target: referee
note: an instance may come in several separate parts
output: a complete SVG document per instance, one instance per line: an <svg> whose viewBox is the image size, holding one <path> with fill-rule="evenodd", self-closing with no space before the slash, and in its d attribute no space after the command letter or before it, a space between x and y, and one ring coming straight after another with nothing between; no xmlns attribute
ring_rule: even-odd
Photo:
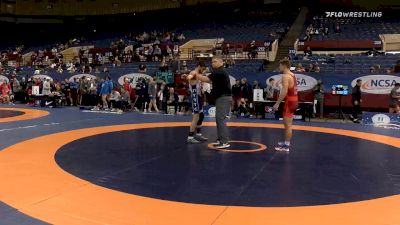
<svg viewBox="0 0 400 225"><path fill-rule="evenodd" d="M213 71L208 77L203 75L197 74L195 78L203 82L212 83L213 89L212 87L211 94L215 101L216 112L217 136L218 134L217 141L215 147L219 149L224 149L230 147L228 136L228 129L226 125L224 120L228 117L232 100L232 92L230 80L229 75L224 68L223 58L215 55L212 59L212 65Z"/></svg>

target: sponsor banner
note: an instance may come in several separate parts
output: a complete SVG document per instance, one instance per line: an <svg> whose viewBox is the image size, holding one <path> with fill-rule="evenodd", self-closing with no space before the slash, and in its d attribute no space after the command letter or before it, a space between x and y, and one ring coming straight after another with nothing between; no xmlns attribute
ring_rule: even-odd
<svg viewBox="0 0 400 225"><path fill-rule="evenodd" d="M372 126L388 129L393 129L400 130L400 114L379 113L370 112L363 112L363 116L362 118L363 124L370 125L374 125Z"/></svg>
<svg viewBox="0 0 400 225"><path fill-rule="evenodd" d="M303 74L295 74L297 81L298 92L304 91L312 90L317 83L317 80L313 77ZM278 90L280 90L282 83L282 74L278 74L280 75L274 75L270 77L267 78L266 82L268 85L268 81L270 78L274 78L274 87Z"/></svg>
<svg viewBox="0 0 400 225"><path fill-rule="evenodd" d="M207 117L215 117L215 110L216 110L215 106L211 105L206 105L208 106L204 106L203 109L204 115Z"/></svg>
<svg viewBox="0 0 400 225"><path fill-rule="evenodd" d="M39 74L37 75L35 75L30 78L35 79L39 79L43 81L43 80L50 79L50 81L53 81L53 78L47 75L43 75Z"/></svg>
<svg viewBox="0 0 400 225"><path fill-rule="evenodd" d="M92 79L96 79L96 76L89 74L76 74L78 75L74 75L69 78L70 83L71 82L74 81L75 77L77 79L82 79L80 78L84 77Z"/></svg>
<svg viewBox="0 0 400 225"><path fill-rule="evenodd" d="M386 75L369 75L360 77L354 79L351 84L353 87L356 85L356 81L360 79L362 80L361 91L365 93L376 94L389 94L390 92L393 88L395 84L396 83L400 83L400 77L398 76Z"/></svg>
<svg viewBox="0 0 400 225"><path fill-rule="evenodd" d="M6 76L0 75L0 83L1 85L4 81L9 82L9 80Z"/></svg>
<svg viewBox="0 0 400 225"><path fill-rule="evenodd" d="M137 82L139 78L149 79L152 77L146 74L140 73L130 73L132 74L127 74L120 77L119 76L118 82L121 86L122 84L123 86L125 78L126 79L129 79L131 81L132 85L136 85L136 81Z"/></svg>

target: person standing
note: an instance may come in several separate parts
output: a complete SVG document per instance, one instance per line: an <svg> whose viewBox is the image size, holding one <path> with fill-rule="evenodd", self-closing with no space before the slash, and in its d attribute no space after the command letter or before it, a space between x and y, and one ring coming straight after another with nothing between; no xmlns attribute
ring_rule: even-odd
<svg viewBox="0 0 400 225"><path fill-rule="evenodd" d="M317 83L313 89L314 93L313 110L313 114L314 118L316 113L317 113L317 106L319 103L319 107L320 119L324 118L323 117L324 99L324 87L321 80L318 80Z"/></svg>
<svg viewBox="0 0 400 225"><path fill-rule="evenodd" d="M400 93L398 92L400 88L400 83L396 83L393 89L391 90L390 95L389 109L389 113L400 113L400 102L399 104L400 98Z"/></svg>
<svg viewBox="0 0 400 225"><path fill-rule="evenodd" d="M230 110L232 99L232 90L229 75L224 67L223 59L219 56L214 56L212 59L212 63L213 71L208 77L203 75L197 74L195 78L203 82L212 83L213 88L212 89L211 94L215 100L216 113L217 135L217 141L214 146L219 149L224 149L230 147L228 135L228 129L225 123L225 119L229 117Z"/></svg>
<svg viewBox="0 0 400 225"><path fill-rule="evenodd" d="M157 99L156 101L157 93L157 85L154 79L155 78L150 78L148 88L149 101L148 112L152 112L151 111L154 106L155 111L158 113L159 111L157 105Z"/></svg>
<svg viewBox="0 0 400 225"><path fill-rule="evenodd" d="M297 80L294 74L290 70L291 64L288 59L284 59L280 61L279 66L280 71L282 74L282 87L278 99L276 103L273 107L276 112L279 109L280 103L284 101L283 117L284 129L285 129L284 136L285 139L284 142L278 142L278 144L275 148L276 151L282 151L289 152L289 147L291 146L292 132L292 125L294 114L298 106L298 99Z"/></svg>
<svg viewBox="0 0 400 225"><path fill-rule="evenodd" d="M268 100L273 100L274 98L275 91L274 84L275 81L274 78L270 78L268 81L268 82L264 90L265 95L265 99Z"/></svg>
<svg viewBox="0 0 400 225"><path fill-rule="evenodd" d="M232 111L234 111L238 110L241 104L241 86L240 81L241 80L237 79L235 84L232 87L232 94L233 98L232 105Z"/></svg>
<svg viewBox="0 0 400 225"><path fill-rule="evenodd" d="M352 94L353 112L353 113L350 117L353 121L355 123L360 123L360 121L358 119L358 113L359 115L361 111L361 107L360 105L362 102L361 94L362 96L361 90L362 80L360 79L358 79L354 88L353 89Z"/></svg>
<svg viewBox="0 0 400 225"><path fill-rule="evenodd" d="M111 93L113 89L113 84L110 77L108 75L105 80L105 81L102 82L100 92L103 105L103 110L109 110L108 103Z"/></svg>
<svg viewBox="0 0 400 225"><path fill-rule="evenodd" d="M52 94L51 93L51 88L50 79L48 78L47 77L43 83L42 94L47 96L48 95Z"/></svg>
<svg viewBox="0 0 400 225"><path fill-rule="evenodd" d="M198 143L201 141L207 141L208 139L202 135L201 131L202 123L204 119L203 104L201 89L201 81L194 79L197 75L204 73L206 67L205 63L201 61L198 65L195 70L191 71L187 78L189 84L189 88L192 105L192 121L188 135L187 142L193 144Z"/></svg>

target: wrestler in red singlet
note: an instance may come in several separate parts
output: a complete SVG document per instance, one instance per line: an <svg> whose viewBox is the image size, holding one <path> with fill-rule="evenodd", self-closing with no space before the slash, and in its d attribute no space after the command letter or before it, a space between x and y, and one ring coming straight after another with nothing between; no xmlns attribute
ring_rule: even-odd
<svg viewBox="0 0 400 225"><path fill-rule="evenodd" d="M284 142L278 142L278 144L275 148L275 150L288 152L291 145L290 141L292 137L292 123L295 112L298 106L297 85L297 81L295 76L290 70L290 62L288 59L280 60L279 68L282 75L282 87L277 101L273 108L278 111L280 103L284 101L283 117L284 129L285 133L284 134Z"/></svg>
<svg viewBox="0 0 400 225"><path fill-rule="evenodd" d="M283 117L293 118L294 116L294 114L298 107L298 97L297 84L297 80L294 74L290 72L291 73L289 73L293 80L293 86L288 88L288 91L286 96L284 100L285 101L284 106L283 113Z"/></svg>

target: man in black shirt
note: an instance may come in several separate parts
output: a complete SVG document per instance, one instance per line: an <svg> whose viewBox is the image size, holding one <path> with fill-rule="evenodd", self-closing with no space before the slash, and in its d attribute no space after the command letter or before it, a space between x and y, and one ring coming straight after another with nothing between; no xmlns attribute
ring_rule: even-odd
<svg viewBox="0 0 400 225"><path fill-rule="evenodd" d="M360 79L358 79L356 84L354 88L353 87L352 95L353 111L353 115L349 117L353 120L354 123L360 123L358 119L358 114L359 114L361 110L361 106L360 105L362 101L361 96L361 88L362 80Z"/></svg>
<svg viewBox="0 0 400 225"><path fill-rule="evenodd" d="M212 83L213 88L212 89L211 94L215 100L216 114L215 116L216 118L218 138L215 147L219 149L229 148L230 146L228 139L228 130L226 125L224 121L229 115L232 98L232 90L229 75L223 66L223 61L221 57L213 56L212 63L213 71L208 77L198 74L196 75L196 79L205 82Z"/></svg>

